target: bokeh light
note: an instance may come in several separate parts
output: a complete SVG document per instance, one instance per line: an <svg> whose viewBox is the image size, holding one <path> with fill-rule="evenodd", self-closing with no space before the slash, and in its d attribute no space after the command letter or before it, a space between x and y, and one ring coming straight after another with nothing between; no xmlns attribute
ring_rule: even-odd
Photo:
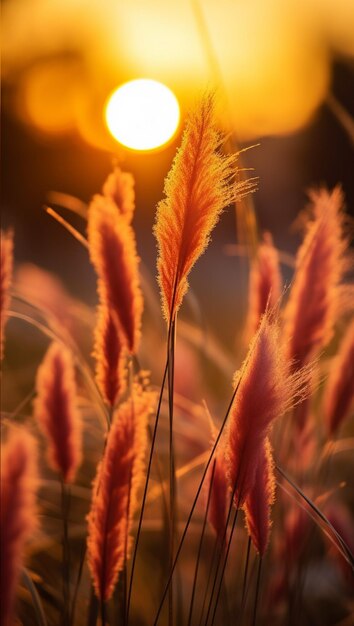
<svg viewBox="0 0 354 626"><path fill-rule="evenodd" d="M167 143L174 135L178 127L180 115L178 102L175 96L167 86L157 81L149 79L137 79L126 83L115 90L108 100L105 111L106 122L109 130L117 141L127 147L135 150L144 151L155 149Z"/></svg>

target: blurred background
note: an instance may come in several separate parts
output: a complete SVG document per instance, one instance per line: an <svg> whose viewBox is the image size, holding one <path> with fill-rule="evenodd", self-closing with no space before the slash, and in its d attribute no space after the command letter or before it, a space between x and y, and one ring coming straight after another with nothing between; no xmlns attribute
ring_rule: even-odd
<svg viewBox="0 0 354 626"><path fill-rule="evenodd" d="M31 411L34 375L49 340L37 323L67 332L68 341L77 344L90 365L97 283L85 248L43 210L49 204L84 234L85 221L64 207L69 202L84 210L92 195L99 192L114 164L133 173L136 183L136 210L134 220L141 263L145 301L144 340L139 358L143 368L152 370L152 383L158 386L165 356L165 326L160 310L155 276L156 246L152 231L156 205L163 195L164 179L178 147L186 113L206 89L217 89L219 123L228 135L227 149L251 148L241 153L240 166L251 170L243 175L259 177L258 190L236 208L230 206L214 230L212 243L191 273L191 287L179 317L176 359L176 436L180 467L204 453L210 438L201 401L204 397L217 420L225 412L229 399L232 374L243 358L246 345L241 341L247 309L248 253L254 230L249 216L255 215L259 231L270 230L281 255L284 284L291 279L293 256L301 240L301 232L292 226L307 201L306 191L312 186L342 184L349 214L354 211L354 0L102 0L2 0L2 228L14 228L17 274L13 307L23 316L8 322L3 386L6 392L3 404L8 417ZM158 80L172 91L180 106L180 125L167 143L152 151L130 149L116 142L108 127L105 108L112 93L124 83L139 78ZM88 511L91 481L101 449L102 430L97 421L98 412L86 378L91 375L84 366L80 372L81 409L86 422L85 459L73 500L78 555L86 532L82 510ZM54 481L45 480L41 502L46 535L54 538L48 549L45 540L37 546L38 571L44 573L40 592L54 612L58 577L56 489ZM347 615L347 595L327 585L320 587L322 563L320 559L309 572L308 596L319 608L320 622L311 617L303 624L332 624L329 607L337 619ZM160 584L150 573L160 568L159 504L153 498L144 546L149 558L141 561L138 579ZM200 466L195 465L181 477L186 513L194 493ZM153 593L140 593L134 602L141 605L139 626L155 608ZM351 465L343 455L333 478L351 484ZM163 460L167 458L167 406L163 406L164 419L159 447ZM86 571L79 617L89 595L90 581ZM192 565L184 582L189 593ZM142 97L136 108L146 107ZM31 298L40 308L31 308Z"/></svg>
<svg viewBox="0 0 354 626"><path fill-rule="evenodd" d="M133 173L136 180L137 208L135 219L140 254L153 278L155 271L155 243L151 231L157 201L162 197L164 179L180 140L180 127L172 140L159 150L138 152L119 145L108 130L105 114L107 99L123 82L143 77L160 81L173 91L181 109L181 125L189 107L207 87L218 89L220 122L236 147L259 145L242 154L242 166L252 168L259 179L259 189L252 199L260 228L272 231L277 247L292 254L299 243L299 234L291 230L292 223L306 202L306 190L312 185L342 183L349 212L354 208L353 152L354 138L354 4L352 0L221 0L135 1L101 0L3 0L2 5L3 26L2 59L2 135L3 227L13 226L16 233L16 260L33 262L60 275L70 292L92 304L95 300L94 280L85 250L42 210L52 191L67 193L87 203L94 192L98 192L115 162ZM245 312L246 265L226 247L243 239L242 228L236 235L235 214L230 209L217 226L211 247L193 272L192 284L202 308L204 303L222 341L228 342L235 331L235 320ZM218 299L227 297L224 324L219 323ZM285 279L290 274L285 266Z"/></svg>

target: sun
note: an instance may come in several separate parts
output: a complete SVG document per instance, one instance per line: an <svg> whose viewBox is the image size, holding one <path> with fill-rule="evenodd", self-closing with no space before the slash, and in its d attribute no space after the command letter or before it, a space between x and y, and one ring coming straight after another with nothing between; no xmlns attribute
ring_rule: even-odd
<svg viewBox="0 0 354 626"><path fill-rule="evenodd" d="M109 97L105 109L105 117L108 129L114 138L123 145L131 149L139 151L146 151L153 150L164 145L173 137L177 130L180 118L180 111L177 99L171 90L165 85L157 81L143 78L127 82L116 89Z"/></svg>

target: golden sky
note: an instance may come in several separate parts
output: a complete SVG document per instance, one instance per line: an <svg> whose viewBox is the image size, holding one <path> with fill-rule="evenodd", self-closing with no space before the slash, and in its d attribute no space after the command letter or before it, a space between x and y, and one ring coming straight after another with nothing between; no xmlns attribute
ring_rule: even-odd
<svg viewBox="0 0 354 626"><path fill-rule="evenodd" d="M265 135L289 133L305 125L325 98L330 87L332 59L336 54L354 59L354 0L240 0L132 0L123 2L114 0L6 0L3 5L3 75L5 83L11 86L11 105L16 114L33 127L46 133L62 133L76 129L87 141L104 147L110 139L103 120L104 105L111 91L125 81L142 77L160 80L172 89L180 103L182 114L199 93L207 87L217 86L222 94L220 112L222 122L243 140Z"/></svg>

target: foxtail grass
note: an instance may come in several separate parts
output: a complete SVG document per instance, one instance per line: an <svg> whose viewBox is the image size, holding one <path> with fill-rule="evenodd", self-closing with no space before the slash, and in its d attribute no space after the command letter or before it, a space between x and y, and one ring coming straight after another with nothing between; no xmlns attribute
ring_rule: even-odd
<svg viewBox="0 0 354 626"><path fill-rule="evenodd" d="M10 289L12 281L13 265L13 236L11 232L5 233L1 230L0 266L0 362L3 358L5 325L7 321L9 304L10 304Z"/></svg>
<svg viewBox="0 0 354 626"><path fill-rule="evenodd" d="M37 451L34 439L23 430L19 432L14 430L1 450L1 506L0 523L1 545L1 586L0 621L3 626L11 626L14 622L14 605L16 592L21 570L24 560L26 544L38 525L36 506L37 476Z"/></svg>

